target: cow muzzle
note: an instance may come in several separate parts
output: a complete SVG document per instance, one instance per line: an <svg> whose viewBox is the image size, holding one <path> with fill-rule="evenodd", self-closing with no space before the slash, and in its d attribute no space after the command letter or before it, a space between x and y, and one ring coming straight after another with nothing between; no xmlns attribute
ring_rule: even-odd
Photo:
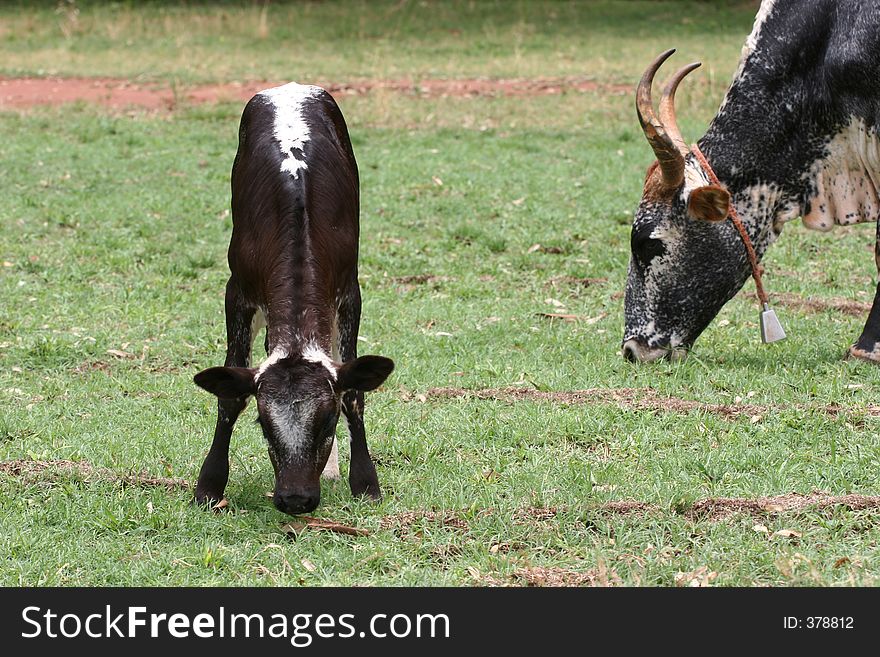
<svg viewBox="0 0 880 657"><path fill-rule="evenodd" d="M665 358L672 361L682 361L687 358L688 352L686 348L682 347L673 347L665 346L651 347L636 338L631 338L623 342L622 349L622 354L625 359L630 362L650 362Z"/></svg>
<svg viewBox="0 0 880 657"><path fill-rule="evenodd" d="M310 512L317 508L320 501L320 488L313 491L309 490L298 491L296 490L276 490L273 496L273 503L278 510L287 514L292 515Z"/></svg>

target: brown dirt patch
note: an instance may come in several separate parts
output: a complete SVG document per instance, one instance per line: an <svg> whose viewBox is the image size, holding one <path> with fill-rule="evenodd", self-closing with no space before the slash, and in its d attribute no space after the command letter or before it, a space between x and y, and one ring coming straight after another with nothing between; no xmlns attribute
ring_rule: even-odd
<svg viewBox="0 0 880 657"><path fill-rule="evenodd" d="M112 481L134 486L163 487L169 489L190 489L190 484L186 480L173 478L157 477L142 473L134 474L125 474L117 473L108 469L98 468L84 461L20 459L0 462L0 473L27 480L39 479L47 474L51 474L59 472L78 474L86 478L95 478Z"/></svg>
<svg viewBox="0 0 880 657"><path fill-rule="evenodd" d="M465 520L460 517L460 511L448 510L444 511L409 511L383 517L380 522L380 529L394 529L400 531L407 531L414 525L426 522L458 530L468 531L469 526Z"/></svg>
<svg viewBox="0 0 880 657"><path fill-rule="evenodd" d="M572 405L587 404L597 404L616 405L635 410L685 414L701 411L732 419L747 417L758 422L769 413L794 408L807 412L818 411L833 416L849 413L863 414L873 417L880 417L880 405L867 404L854 408L847 408L835 403L815 407L762 405L745 403L725 404L707 403L665 396L651 388L601 388L572 391L543 391L530 388L509 386L495 389L470 389L451 387L432 388L422 395L415 395L416 400L464 398L471 398L512 402L521 401L541 401Z"/></svg>
<svg viewBox="0 0 880 657"><path fill-rule="evenodd" d="M517 569L513 574L514 579L529 586L548 587L606 587L620 584L620 578L614 570L608 571L602 568L596 568L583 571L579 571L556 567L531 566L531 567Z"/></svg>
<svg viewBox="0 0 880 657"><path fill-rule="evenodd" d="M510 387L495 389L472 390L460 388L430 388L425 394L425 398L467 398L488 399L504 401L517 401L521 400L542 401L573 405L590 403L620 405L637 410L663 411L677 413L688 413L700 410L730 418L745 416L753 417L767 411L766 407L750 404L711 404L663 396L651 388L601 388L572 391L542 391L530 388Z"/></svg>
<svg viewBox="0 0 880 657"><path fill-rule="evenodd" d="M106 373L110 372L112 368L108 363L101 361L85 361L73 369L73 372L80 374L96 371L101 371Z"/></svg>
<svg viewBox="0 0 880 657"><path fill-rule="evenodd" d="M540 507L530 507L517 510L514 514L514 521L522 523L525 522L541 522L553 519L557 516L559 510L555 507L544 508Z"/></svg>
<svg viewBox="0 0 880 657"><path fill-rule="evenodd" d="M836 297L824 298L803 297L792 293L779 293L772 296L773 302L784 307L807 313L816 313L830 311L836 311L853 317L865 317L871 309L872 303Z"/></svg>
<svg viewBox="0 0 880 657"><path fill-rule="evenodd" d="M760 515L803 510L809 508L823 509L834 506L844 506L852 510L858 510L880 508L880 496L869 496L853 494L835 496L821 491L808 494L791 493L783 495L753 499L745 498L709 498L695 502L685 513L687 517L700 520L718 521L735 514Z"/></svg>
<svg viewBox="0 0 880 657"><path fill-rule="evenodd" d="M397 283L408 284L424 284L435 281L442 282L453 280L449 277L443 276L438 276L431 274L420 274L416 275L400 276L392 277L392 280Z"/></svg>
<svg viewBox="0 0 880 657"><path fill-rule="evenodd" d="M83 102L113 109L140 108L151 110L172 110L181 105L227 102L244 102L260 91L284 82L256 81L181 87L160 82L143 84L117 78L0 78L0 108L26 109L36 106ZM556 78L471 79L379 80L359 80L343 83L318 83L336 97L363 95L378 92L387 92L421 98L519 96L556 95L573 92L620 95L632 93L631 86L606 84L581 77L560 77Z"/></svg>
<svg viewBox="0 0 880 657"><path fill-rule="evenodd" d="M679 513L689 520L715 522L724 520L736 515L745 515L765 518L769 515L813 509L819 510L836 506L843 506L851 510L880 509L880 496L855 494L835 495L822 491L815 491L808 494L793 493L755 498L733 498L715 497L698 500ZM663 513L674 514L678 512L653 503L636 500L613 500L597 504L587 504L582 507L525 507L515 510L512 517L515 524L531 524L554 520L562 513L593 513L615 515L643 515ZM458 530L469 531L470 526L463 516L473 512L460 509L450 509L441 511L407 511L383 517L380 522L380 529L394 529L400 534L409 532L412 527L426 522ZM478 515L482 517L498 513L493 507L479 510Z"/></svg>
<svg viewBox="0 0 880 657"><path fill-rule="evenodd" d="M620 585L622 581L614 569L609 570L601 563L598 567L581 570L552 566L530 566L518 568L508 575L502 575L498 573L490 573L484 574L472 567L468 569L472 578L481 586L498 587L528 586L533 587L604 587Z"/></svg>
<svg viewBox="0 0 880 657"><path fill-rule="evenodd" d="M604 503L598 506L597 510L611 513L624 515L629 514L642 514L657 510L659 508L655 505L645 502L630 500L617 500Z"/></svg>
<svg viewBox="0 0 880 657"><path fill-rule="evenodd" d="M559 276L550 278L548 282L551 286L555 287L562 284L578 287L589 287L605 285L608 281L608 279L604 277L594 277L596 278L587 277L583 278L570 276Z"/></svg>
<svg viewBox="0 0 880 657"><path fill-rule="evenodd" d="M399 286L400 291L410 292L420 286L427 285L436 288L441 284L455 280L454 278L446 276L441 276L430 274L419 274L413 275L391 277L391 281Z"/></svg>

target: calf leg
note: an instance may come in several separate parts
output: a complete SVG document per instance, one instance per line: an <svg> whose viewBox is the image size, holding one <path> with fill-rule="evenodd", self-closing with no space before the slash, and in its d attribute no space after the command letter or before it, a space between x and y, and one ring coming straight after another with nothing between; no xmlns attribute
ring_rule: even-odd
<svg viewBox="0 0 880 657"><path fill-rule="evenodd" d="M238 417L247 405L249 397L243 397L235 399L218 399L218 415L212 444L200 471L195 492L195 500L199 503L212 503L222 500L229 474L229 444L234 425ZM225 366L249 367L252 341L252 325L255 309L245 302L235 283L231 278L226 287L226 300L227 352Z"/></svg>
<svg viewBox="0 0 880 657"><path fill-rule="evenodd" d="M335 480L339 479L340 475L338 459L338 440L334 437L331 451L326 464L322 472L322 476L326 479Z"/></svg>
<svg viewBox="0 0 880 657"><path fill-rule="evenodd" d="M364 395L362 391L350 390L343 395L342 408L349 434L351 451L349 473L349 483L353 496L367 495L374 500L381 500L381 493L377 474L367 446L363 417L364 405ZM357 339L361 307L360 288L355 282L349 295L344 298L339 310L339 326L340 354L342 362L348 362L357 358Z"/></svg>
<svg viewBox="0 0 880 657"><path fill-rule="evenodd" d="M351 454L349 472L349 483L353 496L366 495L377 501L381 499L381 493L376 470L367 446L363 416L364 394L359 391L348 391L343 398L343 409L350 438Z"/></svg>
<svg viewBox="0 0 880 657"><path fill-rule="evenodd" d="M850 356L880 364L880 283L879 281L872 307L869 313L865 326L859 339L849 350ZM875 262L880 273L880 223L878 223L877 234L875 245Z"/></svg>

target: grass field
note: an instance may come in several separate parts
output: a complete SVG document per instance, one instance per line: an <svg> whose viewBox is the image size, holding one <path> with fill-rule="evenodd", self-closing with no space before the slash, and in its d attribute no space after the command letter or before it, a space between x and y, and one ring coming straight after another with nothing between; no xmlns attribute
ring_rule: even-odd
<svg viewBox="0 0 880 657"><path fill-rule="evenodd" d="M228 183L241 105L180 106L172 113L111 113L85 105L0 113L0 180L5 191L0 217L0 459L19 463L0 472L0 585L456 585L577 583L639 585L876 585L880 576L880 510L852 504L786 509L764 500L748 511L714 512L704 500L814 494L878 494L880 376L874 366L841 359L868 312L838 310L871 301L874 286L873 225L817 234L791 224L766 259L768 289L784 301L777 308L790 339L773 346L760 345L751 284L720 313L686 362L634 367L619 356L630 219L651 154L636 124L630 95L597 92L515 97L433 98L378 92L339 99L351 130L362 179L361 282L365 298L361 351L394 357L398 367L382 389L367 396L367 432L386 497L379 506L351 498L346 482L325 483L318 515L369 530L364 538L308 530L290 539L265 492L273 488L272 470L250 407L233 436L228 511L216 514L189 506L189 489L123 478L133 474L194 481L214 428L214 399L192 385L192 374L224 357L222 300L230 226ZM754 16L755 4L688 2L500 3L299 3L262 9L255 3L81 5L75 19L48 4L0 7L0 72L9 75L107 75L182 84L250 79L347 80L388 78L586 76L610 85L634 83L647 61L661 49L677 45L681 62L702 58L707 64L681 89L679 105L685 134L696 139L720 101ZM538 313L576 314L582 320L566 323Z"/></svg>

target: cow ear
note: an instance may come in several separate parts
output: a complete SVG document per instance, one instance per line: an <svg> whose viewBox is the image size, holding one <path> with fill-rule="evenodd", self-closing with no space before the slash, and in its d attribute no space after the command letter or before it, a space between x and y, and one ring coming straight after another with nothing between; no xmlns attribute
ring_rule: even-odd
<svg viewBox="0 0 880 657"><path fill-rule="evenodd" d="M716 222L726 219L729 213L730 195L726 189L713 185L698 187L692 191L688 199L688 213L693 219Z"/></svg>
<svg viewBox="0 0 880 657"><path fill-rule="evenodd" d="M213 367L202 371L195 375L194 382L202 388L222 399L235 399L255 394L256 390L255 374L257 370L249 368L231 367Z"/></svg>
<svg viewBox="0 0 880 657"><path fill-rule="evenodd" d="M337 386L342 390L348 390L353 389L361 391L369 391L378 388L386 379L394 369L394 362L390 359L381 356L367 355L341 365L337 371Z"/></svg>

